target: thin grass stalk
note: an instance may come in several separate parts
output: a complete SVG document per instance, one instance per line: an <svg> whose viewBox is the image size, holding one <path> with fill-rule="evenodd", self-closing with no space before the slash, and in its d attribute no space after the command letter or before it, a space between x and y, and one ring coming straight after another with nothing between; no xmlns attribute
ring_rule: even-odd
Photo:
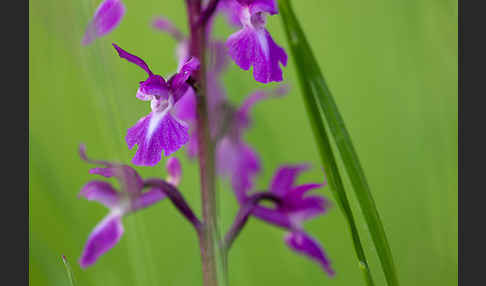
<svg viewBox="0 0 486 286"><path fill-rule="evenodd" d="M337 106L317 64L316 60L288 0L279 0L282 17L288 40L296 63L300 81L302 86L306 86L305 92L315 106L320 106L322 112L323 112L342 158L344 165L353 187L379 257L388 285L393 286L399 285L391 251L387 239L386 235L368 184L350 136L345 126L344 121L338 110Z"/></svg>

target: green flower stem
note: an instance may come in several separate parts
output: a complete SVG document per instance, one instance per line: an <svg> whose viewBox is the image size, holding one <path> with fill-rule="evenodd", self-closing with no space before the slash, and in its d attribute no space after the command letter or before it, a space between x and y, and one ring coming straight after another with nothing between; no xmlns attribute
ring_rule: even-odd
<svg viewBox="0 0 486 286"><path fill-rule="evenodd" d="M190 54L200 60L200 68L194 79L198 85L196 96L196 116L198 135L198 153L201 187L202 213L202 229L199 237L201 253L203 278L204 286L218 286L220 282L224 282L224 267L220 236L218 231L216 189L215 162L215 145L210 136L206 91L206 51L207 43L205 25L197 26L202 12L201 1L197 0L186 0L191 34L190 37Z"/></svg>

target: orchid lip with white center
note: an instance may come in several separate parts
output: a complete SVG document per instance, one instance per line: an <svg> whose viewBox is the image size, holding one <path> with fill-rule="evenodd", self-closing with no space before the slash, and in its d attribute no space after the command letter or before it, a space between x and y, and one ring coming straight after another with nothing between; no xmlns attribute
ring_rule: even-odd
<svg viewBox="0 0 486 286"><path fill-rule="evenodd" d="M246 7L242 9L240 17L241 24L244 26L250 27L254 27L253 26L251 22L251 15L249 7Z"/></svg>
<svg viewBox="0 0 486 286"><path fill-rule="evenodd" d="M265 58L269 59L269 47L264 28L266 21L266 14L268 13L263 12L259 12L253 15L250 12L249 7L244 7L241 12L240 20L243 26L253 29L256 33L260 47L262 48Z"/></svg>
<svg viewBox="0 0 486 286"><path fill-rule="evenodd" d="M151 102L152 112L152 116L150 120L147 134L147 138L150 138L162 119L165 117L172 107L173 105L173 97L171 96L170 95L168 100L163 100L154 98Z"/></svg>
<svg viewBox="0 0 486 286"><path fill-rule="evenodd" d="M257 36L264 54L267 59L269 58L269 48L268 43L264 30L257 31Z"/></svg>

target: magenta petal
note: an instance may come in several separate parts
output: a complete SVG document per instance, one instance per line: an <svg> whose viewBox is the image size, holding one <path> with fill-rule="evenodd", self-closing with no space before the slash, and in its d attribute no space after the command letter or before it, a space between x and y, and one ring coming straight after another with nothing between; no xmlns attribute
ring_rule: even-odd
<svg viewBox="0 0 486 286"><path fill-rule="evenodd" d="M101 181L92 181L85 184L78 195L84 197L88 200L93 201L97 201L109 208L113 208L113 207L117 206L120 200L119 195L115 189L109 183Z"/></svg>
<svg viewBox="0 0 486 286"><path fill-rule="evenodd" d="M156 29L167 32L169 34L177 41L179 42L183 41L185 37L184 36L182 32L166 18L161 16L155 18L152 22L152 26Z"/></svg>
<svg viewBox="0 0 486 286"><path fill-rule="evenodd" d="M258 156L252 148L242 142L239 147L238 155L239 157L238 164L232 175L232 182L233 188L238 189L246 193L249 189L253 188L253 182L256 175L260 172L261 168L260 164L260 160Z"/></svg>
<svg viewBox="0 0 486 286"><path fill-rule="evenodd" d="M293 222L292 222L287 214L266 207L260 206L256 206L252 212L252 215L268 223L273 224L286 229L291 229L293 226Z"/></svg>
<svg viewBox="0 0 486 286"><path fill-rule="evenodd" d="M180 42L179 42L177 46L176 47L176 57L178 61L178 68L176 69L180 70L184 64L186 62L190 59L189 50L189 45L188 40L184 40Z"/></svg>
<svg viewBox="0 0 486 286"><path fill-rule="evenodd" d="M177 74L172 82L173 85L178 85L186 82L189 77L190 76L196 71L198 70L200 66L200 62L197 58L193 57L192 57L183 65Z"/></svg>
<svg viewBox="0 0 486 286"><path fill-rule="evenodd" d="M91 164L95 164L104 166L108 167L113 165L113 164L107 161L101 160L95 160L88 158L87 154L86 153L86 145L84 144L80 144L79 147L79 155L82 160Z"/></svg>
<svg viewBox="0 0 486 286"><path fill-rule="evenodd" d="M269 59L266 60L266 62L258 62L254 65L254 69L253 73L256 80L264 83L274 81L283 81L282 72L280 67L279 62L285 67L287 63L287 56L284 50L274 42L272 38L267 30L263 29L268 45L269 55Z"/></svg>
<svg viewBox="0 0 486 286"><path fill-rule="evenodd" d="M259 157L250 147L243 142L233 142L230 138L225 138L217 145L217 168L219 173L223 175L229 175L231 178L231 184L239 201L245 198L248 191L252 189L255 176L259 173L261 169Z"/></svg>
<svg viewBox="0 0 486 286"><path fill-rule="evenodd" d="M328 202L323 197L319 196L310 196L293 200L288 198L286 198L283 206L279 208L279 210L288 214L295 226L296 225L300 225L302 221L308 220L324 213L328 206Z"/></svg>
<svg viewBox="0 0 486 286"><path fill-rule="evenodd" d="M186 92L174 106L174 113L176 117L184 121L195 121L196 119L196 96L193 89L188 89Z"/></svg>
<svg viewBox="0 0 486 286"><path fill-rule="evenodd" d="M273 15L278 13L277 4L275 0L235 0L238 2L242 5L245 6L249 7L250 11L252 15L259 12L266 12Z"/></svg>
<svg viewBox="0 0 486 286"><path fill-rule="evenodd" d="M95 38L103 36L111 32L115 28L117 27L124 15L126 10L124 5L121 1L117 0L104 0L98 7L93 18L89 24L86 30L82 43L83 45L87 45L91 43Z"/></svg>
<svg viewBox="0 0 486 286"><path fill-rule="evenodd" d="M182 173L182 168L179 160L175 157L172 157L167 160L166 164L166 168L168 172L168 176L167 181L168 182L175 186L179 184Z"/></svg>
<svg viewBox="0 0 486 286"><path fill-rule="evenodd" d="M256 57L255 52L255 48L256 44L255 39L256 38L254 30L249 28L243 28L229 37L226 43L229 53L231 57L239 67L245 70L249 69L253 62L253 58Z"/></svg>
<svg viewBox="0 0 486 286"><path fill-rule="evenodd" d="M255 104L271 96L281 96L287 93L288 87L287 85L282 85L270 91L266 90L260 90L256 91L247 97L241 105L238 110L240 114L245 115L243 116L248 117L248 114Z"/></svg>
<svg viewBox="0 0 486 286"><path fill-rule="evenodd" d="M309 168L307 165L286 165L280 167L276 172L271 182L270 191L276 194L283 196L292 190L294 184L298 175L303 171Z"/></svg>
<svg viewBox="0 0 486 286"><path fill-rule="evenodd" d="M124 190L131 193L140 193L143 188L143 181L139 174L135 170L129 166L125 165L121 165L112 167L104 168L92 168L90 171L91 174L95 174L103 176L108 178L112 177L116 177L120 181L122 185Z"/></svg>
<svg viewBox="0 0 486 286"><path fill-rule="evenodd" d="M242 7L237 1L233 0L220 0L218 6L218 10L222 11L223 13L224 11L227 16L227 20L231 26L241 27L240 15L242 8Z"/></svg>
<svg viewBox="0 0 486 286"><path fill-rule="evenodd" d="M167 110L160 112L153 112L139 120L136 125L128 129L126 139L127 144L130 149L136 144L138 145L137 151L132 161L134 165L140 165L155 166L161 159L161 153L164 149L164 155L168 156L188 142L188 128L185 123L174 118Z"/></svg>
<svg viewBox="0 0 486 286"><path fill-rule="evenodd" d="M186 148L187 154L189 158L196 158L194 157L198 156L198 137L197 132L196 130L192 130L192 131L190 134L188 143Z"/></svg>
<svg viewBox="0 0 486 286"><path fill-rule="evenodd" d="M288 247L300 254L304 255L313 260L319 263L325 272L332 276L334 272L330 266L330 262L318 242L311 237L305 233L300 231L289 233L285 236L285 241Z"/></svg>
<svg viewBox="0 0 486 286"><path fill-rule="evenodd" d="M168 85L163 77L159 75L150 75L148 79L140 83L139 89L138 89L136 97L141 100L146 101L151 100L155 97L157 98L168 99L169 95L169 89Z"/></svg>
<svg viewBox="0 0 486 286"><path fill-rule="evenodd" d="M290 199L294 199L301 198L309 191L311 190L320 188L324 186L326 184L313 183L310 183L306 184L300 185L292 189L290 193L288 193L286 197Z"/></svg>
<svg viewBox="0 0 486 286"><path fill-rule="evenodd" d="M121 48L117 45L113 43L112 44L118 53L120 57L125 59L128 61L137 65L143 69L150 75L152 75L153 74L146 63L145 62L145 61L138 57L134 55L127 52Z"/></svg>
<svg viewBox="0 0 486 286"><path fill-rule="evenodd" d="M86 244L81 258L79 261L81 267L85 268L92 265L100 256L117 244L121 237L124 231L121 221L121 216L113 214L108 216L99 223L95 228L90 235Z"/></svg>
<svg viewBox="0 0 486 286"><path fill-rule="evenodd" d="M247 70L253 65L253 73L255 80L264 83L275 81L282 81L282 70L280 69L279 62L280 62L285 66L287 62L287 56L284 50L275 43L268 32L264 28L256 29L245 27L244 28L230 36L227 41L227 46L231 57L240 68Z"/></svg>
<svg viewBox="0 0 486 286"><path fill-rule="evenodd" d="M285 85L271 91L267 91L261 90L255 92L248 96L238 109L236 116L237 120L238 128L248 128L250 124L250 116L249 114L254 105L259 102L272 96L280 96L286 94L286 85Z"/></svg>
<svg viewBox="0 0 486 286"><path fill-rule="evenodd" d="M141 209L146 208L156 203L161 200L166 198L166 194L160 191L161 190L157 188L153 188L146 192L145 192L135 199L132 206L132 211L136 211Z"/></svg>
<svg viewBox="0 0 486 286"><path fill-rule="evenodd" d="M186 92L189 86L186 82L189 78L192 75L199 69L200 63L198 59L194 57L192 57L182 66L178 73L173 76L169 81L174 98L174 102L177 102Z"/></svg>
<svg viewBox="0 0 486 286"><path fill-rule="evenodd" d="M95 174L100 175L104 177L109 178L115 176L115 172L114 171L116 167L109 167L107 168L97 167L89 170L90 175L91 174Z"/></svg>
<svg viewBox="0 0 486 286"><path fill-rule="evenodd" d="M132 161L135 165L156 165L161 158L160 154L162 149L160 142L155 140L151 140L153 136L148 137L147 134L149 123L154 113L150 113L150 114L146 116L141 118L135 125L127 130L126 140L127 144L130 149L136 144L140 145L135 156Z"/></svg>
<svg viewBox="0 0 486 286"><path fill-rule="evenodd" d="M261 90L255 92L248 96L242 104L238 109L238 114L239 116L244 122L248 123L249 119L249 113L254 105L260 101L266 99L270 95L265 91Z"/></svg>

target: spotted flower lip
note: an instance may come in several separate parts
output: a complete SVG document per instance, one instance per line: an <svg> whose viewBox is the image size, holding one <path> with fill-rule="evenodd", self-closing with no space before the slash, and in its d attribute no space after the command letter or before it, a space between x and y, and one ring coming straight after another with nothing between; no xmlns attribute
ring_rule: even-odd
<svg viewBox="0 0 486 286"><path fill-rule="evenodd" d="M109 33L118 26L125 13L126 9L122 1L118 0L105 0L101 2L96 11L93 18L89 23L82 41L82 45L88 45L92 43L96 38L101 37Z"/></svg>
<svg viewBox="0 0 486 286"><path fill-rule="evenodd" d="M284 50L274 42L269 32L265 28L267 14L272 15L278 13L276 2L272 0L229 0L221 7L226 7L222 10L228 12L233 23L237 18L242 28L228 38L226 44L228 48L229 54L235 63L244 70L248 70L253 65L253 75L256 81L264 83L283 81L282 71L280 67L280 63L285 67L287 63L287 56Z"/></svg>
<svg viewBox="0 0 486 286"><path fill-rule="evenodd" d="M151 113L143 117L132 127L127 130L126 140L127 144L130 149L135 145L139 145L137 151L132 161L133 164L137 165L154 166L161 160L161 154L163 150L165 156L169 156L187 143L189 139L188 130L188 125L173 114L173 108L176 102L191 88L187 82L190 76L198 70L200 65L199 60L195 58L190 58L167 82L161 75L155 75L141 58L127 52L115 44L113 44L120 57L142 68L148 75L147 80L140 82L137 94L138 99L151 102Z"/></svg>

